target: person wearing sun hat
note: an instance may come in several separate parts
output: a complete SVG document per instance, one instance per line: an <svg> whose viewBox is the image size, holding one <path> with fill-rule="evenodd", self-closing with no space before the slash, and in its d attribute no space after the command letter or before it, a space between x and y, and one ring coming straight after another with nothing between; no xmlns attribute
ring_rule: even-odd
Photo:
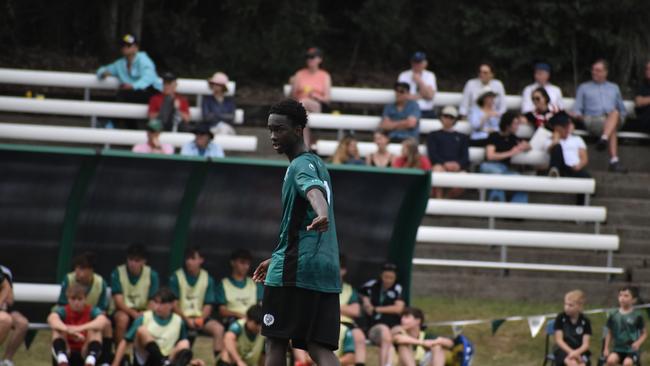
<svg viewBox="0 0 650 366"><path fill-rule="evenodd" d="M224 72L216 72L207 82L212 91L212 95L204 97L202 101L202 121L216 130L217 134L235 134L235 129L231 126L234 121L236 106L233 98L225 95L227 94L229 78Z"/></svg>
<svg viewBox="0 0 650 366"><path fill-rule="evenodd" d="M212 142L214 135L211 131L210 125L206 123L201 123L194 129L195 139L183 145L180 154L186 156L190 156L214 158L221 158L225 157L223 149L216 143Z"/></svg>
<svg viewBox="0 0 650 366"><path fill-rule="evenodd" d="M147 142L143 143L137 144L132 148L132 152L136 153L161 154L170 155L174 153L174 147L170 144L164 144L160 142L160 135L163 128L162 122L158 119L150 119L146 126Z"/></svg>

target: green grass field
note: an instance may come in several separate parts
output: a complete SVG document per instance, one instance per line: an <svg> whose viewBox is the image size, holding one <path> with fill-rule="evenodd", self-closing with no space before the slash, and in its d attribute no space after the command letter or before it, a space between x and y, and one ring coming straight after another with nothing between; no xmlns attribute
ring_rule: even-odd
<svg viewBox="0 0 650 366"><path fill-rule="evenodd" d="M536 338L532 338L526 321L520 322L505 322L493 337L489 324L469 326L465 327L463 333L474 343L476 350L473 366L540 365L543 359L545 335L542 330ZM499 301L472 299L459 299L424 297L414 298L414 305L423 309L427 316L427 321L436 321L496 318L515 315L533 315L557 312L561 310L561 303L553 304ZM41 331L29 351L20 350L15 360L17 366L50 366L49 332ZM601 336L605 318L604 314L590 315L594 332L591 349L593 354L600 352ZM209 364L213 364L209 340L201 337L195 345L195 353ZM370 346L367 365L377 365L376 348ZM451 335L451 327L442 327L429 329L439 335ZM643 348L643 359L650 359L647 343Z"/></svg>

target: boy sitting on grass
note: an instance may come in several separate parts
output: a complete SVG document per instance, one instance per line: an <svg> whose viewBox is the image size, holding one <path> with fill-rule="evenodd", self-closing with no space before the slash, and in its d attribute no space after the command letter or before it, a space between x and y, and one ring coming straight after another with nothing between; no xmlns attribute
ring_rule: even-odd
<svg viewBox="0 0 650 366"><path fill-rule="evenodd" d="M222 352L221 358L218 363L218 366L256 366L264 364L264 355L265 337L261 335L262 321L262 309L260 305L253 305L247 311L244 319L240 319L231 324L224 337L225 352Z"/></svg>
<svg viewBox="0 0 650 366"><path fill-rule="evenodd" d="M393 338L393 342L397 351L397 356L400 365L413 365L444 366L453 362L453 354L451 350L454 346L454 341L448 338L428 334L423 331L424 315L420 309L407 307L402 313L400 324L392 329Z"/></svg>
<svg viewBox="0 0 650 366"><path fill-rule="evenodd" d="M73 283L68 285L65 292L67 304L62 306L57 306L48 317L47 321L52 330L52 348L58 366L67 366L78 362L71 362L71 360L77 360L81 357L85 357L84 366L95 366L102 349L102 330L110 323L100 309L87 304L87 289L81 285Z"/></svg>
<svg viewBox="0 0 650 366"><path fill-rule="evenodd" d="M642 315L638 309L633 309L638 297L638 291L636 287L625 286L620 289L618 293L619 308L611 312L608 317L607 324L608 331L605 340L603 355L606 359L606 366L612 366L621 364L625 366L639 365L639 351L641 346L647 337L647 333ZM609 346L613 346L611 352Z"/></svg>
<svg viewBox="0 0 650 366"><path fill-rule="evenodd" d="M585 301L585 294L580 290L574 290L567 293L564 300L564 311L557 315L554 325L554 335L557 348L554 353L555 355L555 365L560 366L564 365L569 366L584 366L590 363L589 358L590 354L589 349L589 344L592 333L591 325L589 319L582 313Z"/></svg>

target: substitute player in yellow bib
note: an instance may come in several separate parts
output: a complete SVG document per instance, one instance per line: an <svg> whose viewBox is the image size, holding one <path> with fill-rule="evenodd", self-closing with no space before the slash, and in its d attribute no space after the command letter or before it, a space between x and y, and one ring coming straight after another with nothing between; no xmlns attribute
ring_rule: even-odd
<svg viewBox="0 0 650 366"><path fill-rule="evenodd" d="M261 303L263 292L263 285L254 282L248 275L250 271L252 256L248 250L242 249L236 249L231 255L230 259L231 271L231 275L223 279L217 283L215 293L215 298L219 311L219 315L225 328L235 321L244 318L249 308L254 305Z"/></svg>
<svg viewBox="0 0 650 366"><path fill-rule="evenodd" d="M244 319L240 319L231 324L224 337L224 342L225 350L217 366L261 366L264 362L264 356L265 337L261 335L262 317L262 308L258 305L254 305L248 309Z"/></svg>
<svg viewBox="0 0 650 366"><path fill-rule="evenodd" d="M113 299L115 306L115 311L112 316L115 328L114 337L116 344L119 344L123 337L131 322L141 316L143 312L151 307L150 301L159 288L159 280L158 273L146 264L147 253L143 245L139 244L131 244L127 249L127 254L126 263L119 266L114 269L111 275L111 290Z"/></svg>

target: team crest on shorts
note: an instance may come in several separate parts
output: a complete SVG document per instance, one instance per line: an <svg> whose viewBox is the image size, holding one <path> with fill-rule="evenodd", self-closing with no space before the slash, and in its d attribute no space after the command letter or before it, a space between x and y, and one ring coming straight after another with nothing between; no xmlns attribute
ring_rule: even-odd
<svg viewBox="0 0 650 366"><path fill-rule="evenodd" d="M263 321L266 326L271 326L274 322L275 320L273 315L269 314L265 314L263 318Z"/></svg>

